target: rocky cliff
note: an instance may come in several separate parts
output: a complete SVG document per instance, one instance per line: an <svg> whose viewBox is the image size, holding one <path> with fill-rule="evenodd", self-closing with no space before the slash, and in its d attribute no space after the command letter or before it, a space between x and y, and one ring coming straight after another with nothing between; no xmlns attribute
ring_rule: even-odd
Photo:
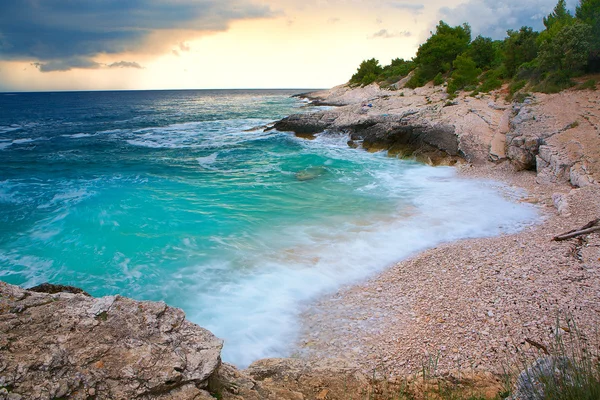
<svg viewBox="0 0 600 400"><path fill-rule="evenodd" d="M351 146L361 146L369 151L388 150L390 155L414 158L434 165L453 164L462 160L475 164L509 161L518 170L537 170L540 181L567 182L579 187L600 181L599 151L600 147L600 93L592 90L572 90L553 95L535 94L528 97L521 103L505 101L506 91L501 90L472 97L464 93L455 99L449 99L444 87L430 85L416 89L400 88L396 90L383 90L374 85L363 88L351 88L345 85L326 91L309 93L305 96L319 104L331 104L339 107L312 113L292 115L276 123L274 129L294 132L302 136L319 134L324 132L349 134Z"/></svg>

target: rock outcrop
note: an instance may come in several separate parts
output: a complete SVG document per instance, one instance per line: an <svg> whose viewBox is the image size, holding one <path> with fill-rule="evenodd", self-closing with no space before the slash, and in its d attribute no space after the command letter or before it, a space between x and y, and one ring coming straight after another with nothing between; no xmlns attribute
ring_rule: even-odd
<svg viewBox="0 0 600 400"><path fill-rule="evenodd" d="M535 94L525 99L523 103L509 103L502 99L506 93L498 91L473 97L464 94L450 101L444 87L430 85L416 89L383 90L373 85L362 88L340 86L327 91L314 92L304 95L318 104L333 104L340 107L304 114L292 115L276 123L274 129L293 132L302 137L328 132L349 134L349 145L373 151L386 150L393 156L412 158L435 165L451 165L463 159L472 164L509 161L516 170L537 170L540 182L567 182L579 188L600 181L600 137L599 133L600 111L600 93L590 90L572 90L553 95Z"/></svg>
<svg viewBox="0 0 600 400"><path fill-rule="evenodd" d="M33 292L0 282L0 399L122 399L212 399L206 390L210 378L219 367L222 342L208 331L186 320L182 311L162 303L136 301L119 296L93 298L85 295L61 292L53 294Z"/></svg>

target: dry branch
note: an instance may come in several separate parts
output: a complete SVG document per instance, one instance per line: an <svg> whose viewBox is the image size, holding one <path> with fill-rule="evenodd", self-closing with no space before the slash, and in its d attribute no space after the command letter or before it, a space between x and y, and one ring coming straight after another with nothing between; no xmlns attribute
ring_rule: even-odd
<svg viewBox="0 0 600 400"><path fill-rule="evenodd" d="M600 231L600 218L592 221L587 224L579 229L570 231L557 236L552 239L555 241L562 241L566 240L583 235L584 235L598 231Z"/></svg>

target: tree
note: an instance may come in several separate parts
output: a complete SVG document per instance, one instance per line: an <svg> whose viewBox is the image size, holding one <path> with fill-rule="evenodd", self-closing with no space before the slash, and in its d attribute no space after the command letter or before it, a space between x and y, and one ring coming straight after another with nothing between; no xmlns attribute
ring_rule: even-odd
<svg viewBox="0 0 600 400"><path fill-rule="evenodd" d="M580 0L579 4L576 8L576 18L587 25L591 26L592 30L592 45L595 51L596 50L600 49L600 0Z"/></svg>
<svg viewBox="0 0 600 400"><path fill-rule="evenodd" d="M547 30L557 23L567 23L574 18L573 17L566 7L566 0L559 0L552 13L547 16L543 18L543 22Z"/></svg>
<svg viewBox="0 0 600 400"><path fill-rule="evenodd" d="M496 50L493 42L491 38L483 37L479 35L470 43L469 49L467 53L475 62L478 68L483 68L483 69L491 67L496 57Z"/></svg>
<svg viewBox="0 0 600 400"><path fill-rule="evenodd" d="M546 17L544 17L543 22L546 28L543 32L541 32L538 38L538 44L541 45L552 40L564 27L575 23L575 19L572 15L566 8L566 4L565 0L559 0L552 13L551 13Z"/></svg>
<svg viewBox="0 0 600 400"><path fill-rule="evenodd" d="M441 20L436 28L436 32L429 37L426 42L421 45L414 60L418 68L415 74L415 86L420 86L433 79L439 73L444 73L450 71L453 62L456 57L467 49L471 40L471 30L468 24L452 27Z"/></svg>
<svg viewBox="0 0 600 400"><path fill-rule="evenodd" d="M475 61L468 56L463 54L456 58L453 63L454 70L452 74L452 78L448 84L447 93L453 93L469 85L476 85L478 82L478 77L482 72L481 68L477 68Z"/></svg>
<svg viewBox="0 0 600 400"><path fill-rule="evenodd" d="M592 28L588 25L581 23L577 23L572 25L563 27L552 40L541 45L539 52L539 68L546 72L560 71L566 76L572 76L582 71L587 66L589 53L591 48L591 38Z"/></svg>
<svg viewBox="0 0 600 400"><path fill-rule="evenodd" d="M376 81L381 73L383 72L383 68L380 66L379 61L374 58L363 61L360 65L355 74L350 78L350 83L356 84L367 85L372 83Z"/></svg>
<svg viewBox="0 0 600 400"><path fill-rule="evenodd" d="M532 61L537 57L538 47L536 40L539 34L530 27L523 27L518 31L510 30L507 32L508 36L504 42L504 64L506 68L508 77L513 77L517 71L518 67L525 63Z"/></svg>

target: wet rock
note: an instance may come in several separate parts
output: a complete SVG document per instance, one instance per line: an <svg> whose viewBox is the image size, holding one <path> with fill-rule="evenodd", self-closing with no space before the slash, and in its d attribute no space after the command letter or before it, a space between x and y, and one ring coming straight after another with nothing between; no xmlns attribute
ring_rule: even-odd
<svg viewBox="0 0 600 400"><path fill-rule="evenodd" d="M50 283L44 283L37 286L27 289L30 291L41 293L55 294L59 293L63 293L82 294L91 298L90 294L79 288L72 286L52 284Z"/></svg>
<svg viewBox="0 0 600 400"><path fill-rule="evenodd" d="M320 167L310 167L296 173L295 176L298 181L303 181L312 180L317 178L325 174L327 170L323 167L319 166Z"/></svg>

